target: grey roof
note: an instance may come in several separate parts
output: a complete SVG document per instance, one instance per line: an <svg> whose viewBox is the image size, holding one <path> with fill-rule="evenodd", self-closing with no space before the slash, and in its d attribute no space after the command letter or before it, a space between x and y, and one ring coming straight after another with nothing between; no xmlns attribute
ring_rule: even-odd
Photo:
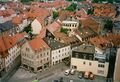
<svg viewBox="0 0 120 82"><path fill-rule="evenodd" d="M118 29L120 29L120 22L115 22L113 26L113 28Z"/></svg>
<svg viewBox="0 0 120 82"><path fill-rule="evenodd" d="M7 22L0 24L0 31L3 32L7 30L12 29L14 26L12 22L13 21L7 21Z"/></svg>
<svg viewBox="0 0 120 82"><path fill-rule="evenodd" d="M66 44L62 43L59 42L51 38L49 38L45 37L44 40L49 46L52 50L54 50L67 46Z"/></svg>
<svg viewBox="0 0 120 82"><path fill-rule="evenodd" d="M81 45L72 51L76 51L84 53L88 53L93 54L95 53L95 47L92 45L87 44L83 44Z"/></svg>

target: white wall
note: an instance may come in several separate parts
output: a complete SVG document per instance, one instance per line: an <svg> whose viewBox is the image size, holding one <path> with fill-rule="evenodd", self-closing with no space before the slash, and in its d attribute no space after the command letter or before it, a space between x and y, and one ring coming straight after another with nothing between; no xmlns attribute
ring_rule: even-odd
<svg viewBox="0 0 120 82"><path fill-rule="evenodd" d="M52 64L53 65L55 65L55 62L60 60L61 61L57 63L63 62L62 61L62 59L63 59L70 56L72 54L70 53L71 49L70 46L65 46L67 47L59 48L61 49L52 50L51 54L51 58ZM60 52L59 53L59 51L60 51ZM53 64L53 63L54 63L54 64Z"/></svg>
<svg viewBox="0 0 120 82"><path fill-rule="evenodd" d="M62 22L62 27L65 28L73 30L78 28L79 24L79 22L75 21L66 21L68 20Z"/></svg>
<svg viewBox="0 0 120 82"><path fill-rule="evenodd" d="M77 70L80 71L89 71L93 72L93 74L102 76L106 77L108 72L108 65L110 64L106 63L99 63L98 61L94 61L82 59L75 58L71 58L71 66L77 66ZM104 68L100 67L98 67L98 64L103 64L105 67ZM99 73L98 74L98 70L104 71L104 73L103 74ZM91 65L88 64L92 63L91 64ZM85 61L85 65L84 63Z"/></svg>
<svg viewBox="0 0 120 82"><path fill-rule="evenodd" d="M41 29L42 29L42 26L40 22L36 19L31 23L31 25L33 32L31 33L35 34L39 34Z"/></svg>
<svg viewBox="0 0 120 82"><path fill-rule="evenodd" d="M114 78L114 82L120 82L120 47L117 52L116 61L115 65Z"/></svg>
<svg viewBox="0 0 120 82"><path fill-rule="evenodd" d="M14 46L8 50L8 55L5 59L5 67L8 67L20 54L20 47L19 47L16 45Z"/></svg>

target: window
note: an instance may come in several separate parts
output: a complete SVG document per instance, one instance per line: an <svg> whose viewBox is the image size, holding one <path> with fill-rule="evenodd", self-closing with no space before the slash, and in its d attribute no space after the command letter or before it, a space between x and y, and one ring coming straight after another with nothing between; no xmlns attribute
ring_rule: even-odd
<svg viewBox="0 0 120 82"><path fill-rule="evenodd" d="M26 48L26 51L29 51L29 48Z"/></svg>
<svg viewBox="0 0 120 82"><path fill-rule="evenodd" d="M72 68L75 69L77 69L77 66L73 66L72 64Z"/></svg>
<svg viewBox="0 0 120 82"><path fill-rule="evenodd" d="M93 65L91 64L93 63L89 62L89 66Z"/></svg>
<svg viewBox="0 0 120 82"><path fill-rule="evenodd" d="M85 66L85 61L83 63Z"/></svg>
<svg viewBox="0 0 120 82"><path fill-rule="evenodd" d="M47 52L47 55L49 55L49 52Z"/></svg>
<svg viewBox="0 0 120 82"><path fill-rule="evenodd" d="M104 68L104 65L102 64L98 64L98 67Z"/></svg>
<svg viewBox="0 0 120 82"><path fill-rule="evenodd" d="M39 55L42 57L42 54Z"/></svg>
<svg viewBox="0 0 120 82"><path fill-rule="evenodd" d="M42 66L41 66L37 68L37 70L41 70L42 68Z"/></svg>
<svg viewBox="0 0 120 82"><path fill-rule="evenodd" d="M47 62L49 59L50 58L47 58Z"/></svg>
<svg viewBox="0 0 120 82"><path fill-rule="evenodd" d="M84 59L86 59L86 55L84 53L83 55Z"/></svg>
<svg viewBox="0 0 120 82"><path fill-rule="evenodd" d="M59 52L60 54L60 49Z"/></svg>
<svg viewBox="0 0 120 82"><path fill-rule="evenodd" d="M90 55L89 58L91 60L93 60L92 55Z"/></svg>

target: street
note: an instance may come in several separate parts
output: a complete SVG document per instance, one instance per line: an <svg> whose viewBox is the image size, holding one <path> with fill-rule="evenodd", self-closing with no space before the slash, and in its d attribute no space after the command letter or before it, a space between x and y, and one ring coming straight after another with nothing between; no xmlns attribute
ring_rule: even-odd
<svg viewBox="0 0 120 82"><path fill-rule="evenodd" d="M73 75L67 75L69 76L64 75L65 70L68 69L70 69L62 63L60 64L59 64L50 68L51 69L48 69L42 72L40 72L36 74L33 73L23 69L24 68L19 68L17 72L10 78L8 82L32 82L36 77L39 81L40 82L53 82L55 80L59 80L61 76L62 78L63 76L63 82L70 82L70 80L73 80L73 82L106 82L104 77L97 76L96 75L94 80L84 79L85 78L79 79L77 74Z"/></svg>

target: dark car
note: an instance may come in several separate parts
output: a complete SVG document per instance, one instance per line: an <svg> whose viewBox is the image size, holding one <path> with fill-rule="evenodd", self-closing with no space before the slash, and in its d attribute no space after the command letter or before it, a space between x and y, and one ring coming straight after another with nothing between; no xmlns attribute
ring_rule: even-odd
<svg viewBox="0 0 120 82"><path fill-rule="evenodd" d="M79 72L78 74L78 78L82 79L84 74L82 73L84 72Z"/></svg>
<svg viewBox="0 0 120 82"><path fill-rule="evenodd" d="M60 82L58 80L54 80L53 82Z"/></svg>
<svg viewBox="0 0 120 82"><path fill-rule="evenodd" d="M63 77L60 77L59 81L62 82L63 82Z"/></svg>

